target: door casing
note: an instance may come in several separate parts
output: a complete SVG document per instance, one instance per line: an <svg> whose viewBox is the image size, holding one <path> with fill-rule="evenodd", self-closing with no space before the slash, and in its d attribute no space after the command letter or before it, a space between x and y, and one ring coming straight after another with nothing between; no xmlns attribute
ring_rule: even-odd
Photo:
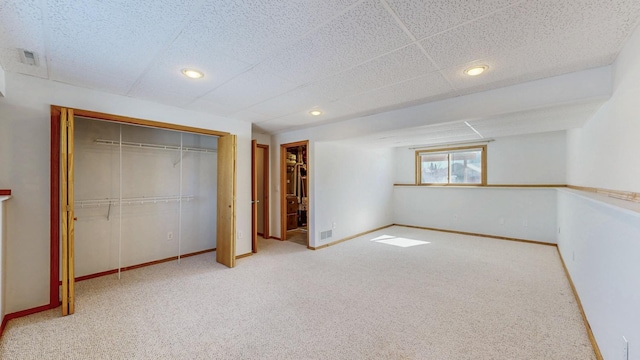
<svg viewBox="0 0 640 360"><path fill-rule="evenodd" d="M310 153L309 148L309 141L307 140L283 144L280 145L280 218L281 240L287 240L286 217L286 207L287 209L286 200L287 193L286 180L286 157L287 149L295 147L304 146L306 150L307 154L307 192L311 174L309 160ZM308 226L307 237L307 247L309 247L309 236L311 229L310 223L311 215L311 206L309 206L307 210L307 222ZM307 196L310 205L311 203L311 195L309 192Z"/></svg>

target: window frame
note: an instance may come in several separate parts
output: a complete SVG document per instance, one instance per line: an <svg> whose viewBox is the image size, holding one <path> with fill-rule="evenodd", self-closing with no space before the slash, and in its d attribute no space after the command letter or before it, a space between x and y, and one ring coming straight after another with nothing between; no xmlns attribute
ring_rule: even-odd
<svg viewBox="0 0 640 360"><path fill-rule="evenodd" d="M447 147L428 149L419 149L415 151L415 175L416 185L423 186L487 186L487 144L481 144L479 145L453 147ZM422 183L422 172L421 155L432 153L444 153L448 155L449 168L451 162L450 157L451 153L458 152L462 150L481 150L481 183L451 183L449 178L447 183ZM450 170L448 172L450 175Z"/></svg>

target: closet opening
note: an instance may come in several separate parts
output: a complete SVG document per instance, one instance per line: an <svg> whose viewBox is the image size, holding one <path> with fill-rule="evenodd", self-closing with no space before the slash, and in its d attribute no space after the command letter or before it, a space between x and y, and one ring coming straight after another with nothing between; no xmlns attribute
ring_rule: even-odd
<svg viewBox="0 0 640 360"><path fill-rule="evenodd" d="M308 150L308 141L302 141L300 142L281 144L281 234L282 240L286 240L309 247L308 227L308 219L310 218L309 209L308 179L309 175Z"/></svg>
<svg viewBox="0 0 640 360"><path fill-rule="evenodd" d="M179 264L181 258L216 251L216 261L230 267L235 266L235 177L236 147L235 136L227 133L67 108L52 106L51 119L51 289L50 308L62 304L63 316L74 312L74 282L113 273L121 277L121 271L174 260Z"/></svg>

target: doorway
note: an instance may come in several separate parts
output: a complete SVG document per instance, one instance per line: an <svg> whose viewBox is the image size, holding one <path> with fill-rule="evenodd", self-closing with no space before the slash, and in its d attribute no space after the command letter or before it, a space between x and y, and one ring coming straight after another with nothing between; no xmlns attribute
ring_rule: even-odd
<svg viewBox="0 0 640 360"><path fill-rule="evenodd" d="M308 226L308 219L310 218L309 209L308 176L309 172L308 151L308 140L281 145L281 226L281 239L286 240L309 247Z"/></svg>
<svg viewBox="0 0 640 360"><path fill-rule="evenodd" d="M236 216L235 212L236 174L236 136L228 133L101 113L83 110L51 106L51 202L50 301L49 308L62 304L63 316L74 313L75 252L74 245L76 216L75 212L78 201L75 197L74 176L75 170L74 149L75 117L124 124L138 125L150 129L172 130L185 133L216 136L218 140L217 151L217 193L215 202L216 214L216 261L229 267L235 267L235 246ZM169 202L176 199L180 205L185 197L181 193L178 197L148 198L137 198L131 201L136 204ZM183 152L187 149L181 141L189 141L180 134L180 143L177 163L182 175L183 169ZM106 220L110 218L110 212L117 199L108 199ZM117 142L108 142L112 145L117 144L121 150L124 143L121 136ZM121 194L117 202L121 205L125 201ZM140 143L138 147L150 147L147 143ZM172 232L167 239L173 240ZM162 146L164 151L170 147Z"/></svg>
<svg viewBox="0 0 640 360"><path fill-rule="evenodd" d="M269 238L269 153L269 145L258 144L256 140L252 140L252 253L258 253L257 237Z"/></svg>

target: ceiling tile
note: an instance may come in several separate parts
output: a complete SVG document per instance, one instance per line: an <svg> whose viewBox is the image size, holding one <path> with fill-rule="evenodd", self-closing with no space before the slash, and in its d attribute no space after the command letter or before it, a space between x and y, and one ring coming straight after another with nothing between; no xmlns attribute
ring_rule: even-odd
<svg viewBox="0 0 640 360"><path fill-rule="evenodd" d="M522 1L523 0L477 0L473 1L463 0L451 1L431 0L417 1L395 0L386 0L398 16L417 39L421 39L438 33L498 10L505 7L510 6Z"/></svg>
<svg viewBox="0 0 640 360"><path fill-rule="evenodd" d="M442 71L460 93L468 93L490 89L529 80L528 73L530 71L528 64L530 60L529 52L524 49L520 49L517 51L506 52L460 65L455 66L444 69ZM489 65L489 69L481 75L477 76L468 76L463 71L471 66ZM536 57L536 54L532 54Z"/></svg>
<svg viewBox="0 0 640 360"><path fill-rule="evenodd" d="M314 116L310 114L308 110L301 111L281 117L277 119L287 123L292 127L308 126L308 125L325 123L333 119L339 118L348 115L355 114L359 110L347 104L336 101L325 103L316 107L324 113L320 116Z"/></svg>
<svg viewBox="0 0 640 360"><path fill-rule="evenodd" d="M495 53L507 50L500 47L500 42L496 40L494 33L499 33L505 30L497 29L497 24L493 21L487 18L471 23L423 40L421 44L433 59L439 68L465 63L479 58L483 58Z"/></svg>
<svg viewBox="0 0 640 360"><path fill-rule="evenodd" d="M207 43L194 47L188 39L180 37L151 67L131 90L129 95L140 98L148 98L160 91L171 94L176 97L175 102L185 105L246 71L250 68L249 64L234 59L224 54L215 52ZM192 68L203 72L205 76L200 79L189 79L180 72L185 68Z"/></svg>
<svg viewBox="0 0 640 360"><path fill-rule="evenodd" d="M313 116L306 110L297 112L273 119L253 123L262 131L275 132L279 132L284 129L288 130L301 129L333 122L333 120L358 113L358 109L346 104L337 101L325 103L317 107L324 113L320 116Z"/></svg>
<svg viewBox="0 0 640 360"><path fill-rule="evenodd" d="M68 63L65 62L63 66L58 66L55 78L52 74L52 80L88 89L98 89L116 94L122 95L126 94L128 87L129 79L118 76L113 76L100 72L95 72L90 76L84 75L93 71L92 67L86 64L79 64L74 62ZM164 96L159 92L146 98L155 102L164 102L164 100L171 100L169 96ZM177 103L169 102L165 104L174 105L178 105Z"/></svg>
<svg viewBox="0 0 640 360"><path fill-rule="evenodd" d="M261 102L290 91L296 87L296 85L273 74L262 66L258 66L232 79L204 96L203 100L211 101L228 104L232 106L242 109Z"/></svg>
<svg viewBox="0 0 640 360"><path fill-rule="evenodd" d="M614 21L618 27L628 32L635 23L640 12L640 2L636 0L623 0L612 2L597 0L556 1L551 0L543 1L525 1L518 5L501 11L497 17L490 17L497 22L498 28L503 30L503 33L493 35L501 48L515 48L521 46L526 46L534 42L545 42L565 36L565 34L579 31L583 32L597 29L605 23Z"/></svg>
<svg viewBox="0 0 640 360"><path fill-rule="evenodd" d="M369 0L361 3L309 35L303 39L266 60L265 64L277 74L287 79L301 84L331 75L350 68L368 60L409 44L411 40L398 25L395 20L381 4L378 0Z"/></svg>
<svg viewBox="0 0 640 360"><path fill-rule="evenodd" d="M0 47L0 64L5 71L14 72L45 78L48 78L47 64L42 17L41 1L35 0L8 0L0 2ZM40 65L36 67L24 64L20 62L19 48L35 52L38 54Z"/></svg>
<svg viewBox="0 0 640 360"><path fill-rule="evenodd" d="M163 1L148 0L132 2L123 0L106 2L100 1L48 0L47 36L49 43L50 71L52 79L92 88L104 78L112 78L111 82L105 83L101 90L119 93L131 86L161 49L168 44L183 25L192 8L198 5L199 0ZM68 78L69 74L76 74L72 80Z"/></svg>
<svg viewBox="0 0 640 360"><path fill-rule="evenodd" d="M417 78L382 88L355 96L343 99L343 101L353 106L363 109L382 109L389 110L388 107L398 107L410 102L421 101L426 101L438 96L451 94L453 90L450 84L437 72L433 72L427 75Z"/></svg>
<svg viewBox="0 0 640 360"><path fill-rule="evenodd" d="M610 64L615 58L627 33L620 28L616 22L607 22L590 31L579 31L543 42L532 42L526 46L442 70L461 94L465 94L507 86L566 73ZM489 70L480 76L471 77L464 74L463 70L476 65L489 65Z"/></svg>
<svg viewBox="0 0 640 360"><path fill-rule="evenodd" d="M270 54L284 47L320 25L324 22L343 11L349 6L357 2L357 0L336 0L314 1L284 0L279 1L265 0L208 0L204 5L202 10L184 30L183 34L187 39L191 39L198 45L206 43L217 52L221 52L240 60L253 64L257 64Z"/></svg>
<svg viewBox="0 0 640 360"><path fill-rule="evenodd" d="M253 122L281 131L348 119L474 92L483 91L608 64L614 60L640 19L640 0L449 0L139 0L0 0L0 63L7 72L18 72L71 84ZM18 47L33 50L40 55L41 67L31 67L19 63ZM462 76L462 70L471 64L489 64L489 72L477 78ZM184 67L195 67L205 72L205 78L194 82L178 72ZM484 129L488 131L534 131L536 127L523 122L507 128ZM424 136L448 138L466 136L462 127L457 135L431 128ZM307 118L308 110L321 106L326 114L319 119ZM559 123L550 122L537 130L557 127ZM407 138L414 136L413 129L403 134Z"/></svg>
<svg viewBox="0 0 640 360"><path fill-rule="evenodd" d="M276 97L270 99L246 109L250 111L270 116L272 118L278 118L287 115L299 112L308 111L313 108L332 101L315 91L307 87L298 87L298 88Z"/></svg>
<svg viewBox="0 0 640 360"><path fill-rule="evenodd" d="M537 49L529 47L527 53L538 53L538 61L528 64L531 75L540 78L553 76L589 68L611 64L617 56L628 34L628 30L623 27L616 20L600 24L600 25L588 31L577 31L549 41L543 44L539 44Z"/></svg>
<svg viewBox="0 0 640 360"><path fill-rule="evenodd" d="M400 49L323 80L311 84L310 86L317 89L327 96L335 99L339 99L348 96L353 96L374 89L422 76L435 70L431 62L419 48L417 45L410 45Z"/></svg>
<svg viewBox="0 0 640 360"><path fill-rule="evenodd" d="M437 64L441 67L463 64L474 60L509 51L536 42L550 41L563 36L568 32L583 31L596 28L604 22L615 20L620 26L625 27L637 20L640 9L640 2L633 0L626 0L618 2L617 6L611 6L606 2L598 0L564 1L526 1L488 16L426 39L421 43Z"/></svg>

